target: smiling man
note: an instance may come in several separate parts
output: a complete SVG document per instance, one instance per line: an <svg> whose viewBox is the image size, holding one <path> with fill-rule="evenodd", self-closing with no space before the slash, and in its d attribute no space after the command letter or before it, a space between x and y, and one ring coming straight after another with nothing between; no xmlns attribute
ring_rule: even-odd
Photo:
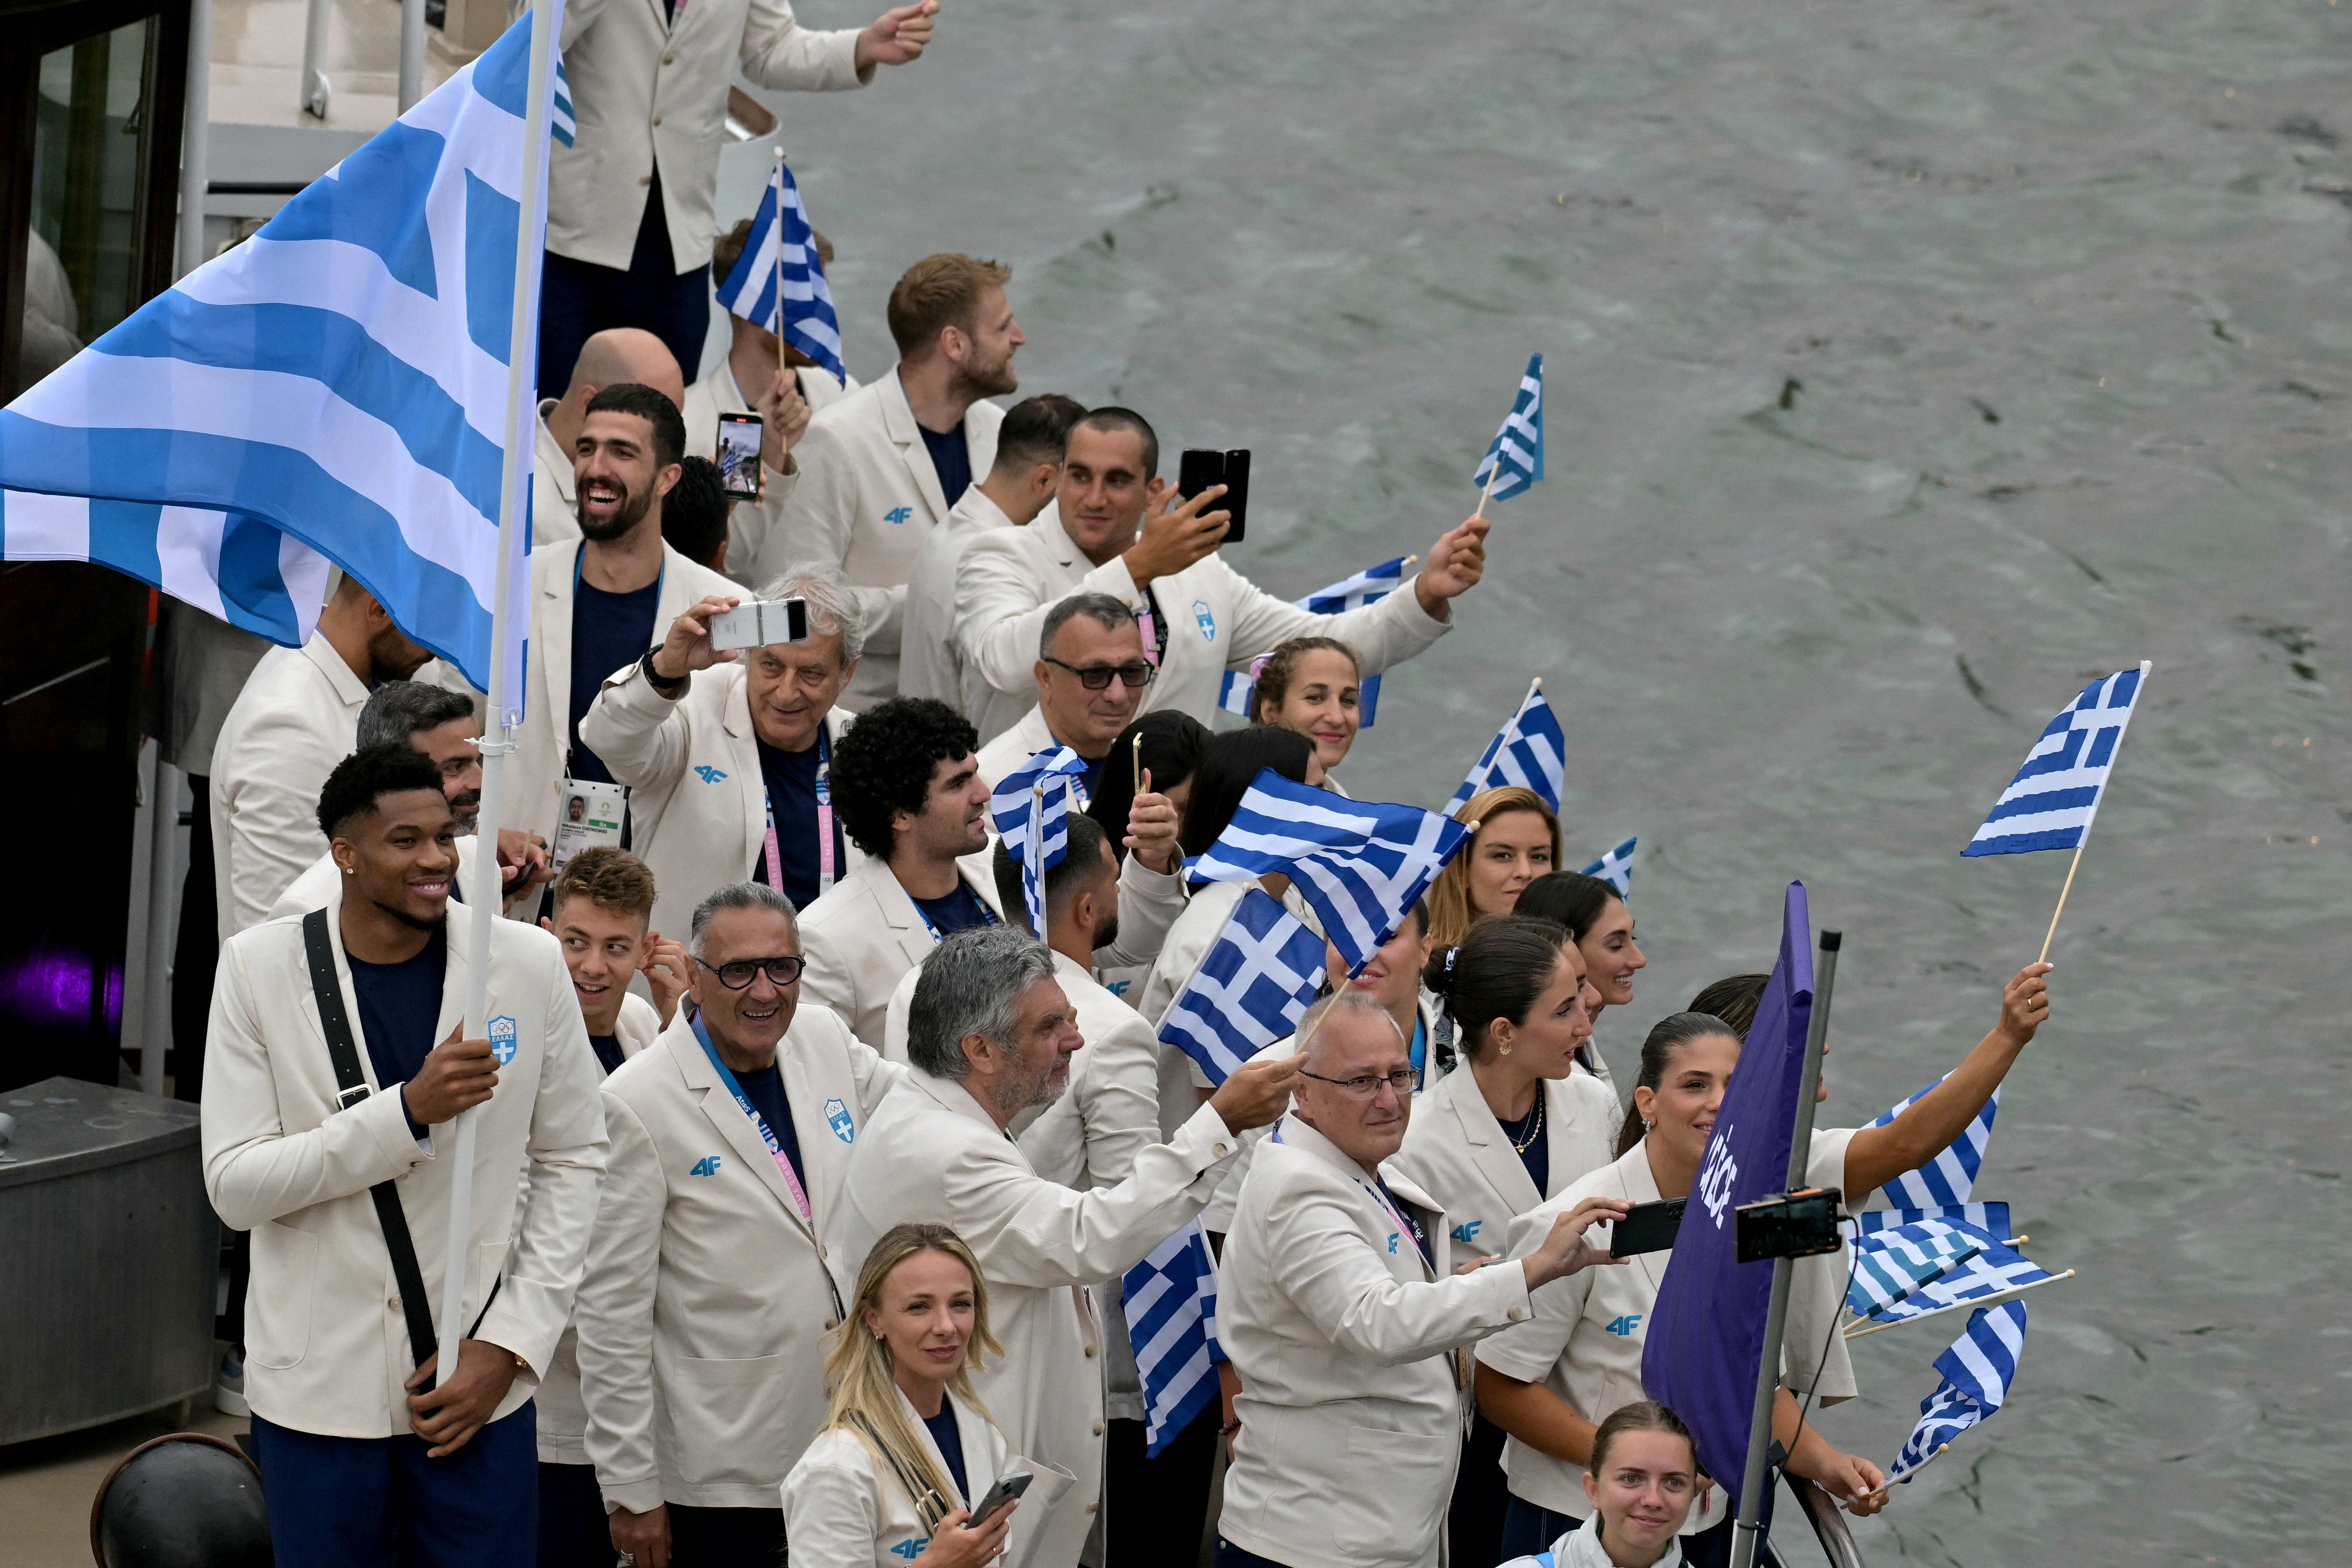
<svg viewBox="0 0 2352 1568"><path fill-rule="evenodd" d="M1038 751L1066 745L1088 764L1083 781L1087 800L1096 793L1114 742L1136 714L1157 671L1147 660L1136 617L1125 604L1104 594L1081 594L1052 605L1041 628L1038 655L1032 670L1037 702L1019 721L982 749L982 773L992 780L1006 777Z"/></svg>
<svg viewBox="0 0 2352 1568"><path fill-rule="evenodd" d="M605 1147L586 1034L554 939L520 922L491 920L485 1038L461 1039L472 910L449 899L457 860L450 809L436 766L404 743L356 752L328 776L316 812L341 874L336 898L303 918L273 920L233 937L223 951L211 1024L202 1124L206 1194L225 1224L254 1232L246 1381L256 1451L272 1476L268 1500L276 1560L293 1568L362 1563L509 1564L533 1555L536 1482L531 1393L555 1352L583 1268ZM455 1351L434 1336L452 1181L475 1187L461 1322L473 1324ZM450 1120L477 1106L475 1163L461 1171L436 1145Z"/></svg>
<svg viewBox="0 0 2352 1568"><path fill-rule="evenodd" d="M861 1258L891 1226L922 1219L946 1224L970 1241L989 1283L991 1330L1005 1349L972 1381L1013 1451L1069 1471L1077 1480L1027 1526L1013 1568L1064 1568L1075 1561L1099 1511L1106 1447L1105 1364L1101 1331L1078 1288L1114 1280L1200 1213L1242 1130L1272 1121L1286 1102L1298 1068L1295 1060L1252 1063L1237 1071L1165 1142L1143 1147L1117 1184L1079 1192L1039 1174L1007 1131L1014 1117L1060 1097L1083 1039L1050 948L1001 925L952 936L927 957L908 1013L909 1077L887 1097L851 1158L839 1227L843 1256Z"/></svg>
<svg viewBox="0 0 2352 1568"><path fill-rule="evenodd" d="M830 1010L803 1004L802 950L790 901L762 882L738 882L711 891L692 911L689 945L695 1017L681 1016L604 1082L604 1110L614 1145L578 1315L581 1387L588 1419L586 1447L611 1513L611 1549L631 1553L640 1568L772 1568L783 1555L782 1480L824 1425L825 1344L865 1254L827 1249L849 1163L874 1109L905 1072L854 1039Z"/></svg>

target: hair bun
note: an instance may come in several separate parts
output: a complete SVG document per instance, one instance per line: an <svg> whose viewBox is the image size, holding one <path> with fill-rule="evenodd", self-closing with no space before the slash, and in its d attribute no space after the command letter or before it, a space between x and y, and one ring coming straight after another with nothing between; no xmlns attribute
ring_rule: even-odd
<svg viewBox="0 0 2352 1568"><path fill-rule="evenodd" d="M1452 994L1457 957L1460 951L1458 945L1444 945L1435 949L1425 966L1422 979L1424 988L1439 997L1450 999Z"/></svg>

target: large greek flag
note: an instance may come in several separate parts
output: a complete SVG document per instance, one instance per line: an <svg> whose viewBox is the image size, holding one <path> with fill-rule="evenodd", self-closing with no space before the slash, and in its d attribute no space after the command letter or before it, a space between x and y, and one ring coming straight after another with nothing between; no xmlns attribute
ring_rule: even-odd
<svg viewBox="0 0 2352 1568"><path fill-rule="evenodd" d="M1252 886L1245 892L1202 963L1164 1015L1157 1037L1192 1057L1213 1085L1220 1085L1260 1049L1296 1032L1297 1023L1319 990L1326 973L1324 940L1264 890Z"/></svg>
<svg viewBox="0 0 2352 1568"><path fill-rule="evenodd" d="M1606 881L1615 888L1621 900L1630 896L1630 882L1638 845L1638 838L1629 838L1584 868L1582 874Z"/></svg>
<svg viewBox="0 0 2352 1568"><path fill-rule="evenodd" d="M1447 815L1454 815L1478 795L1496 788L1517 784L1533 790L1557 813L1564 783L1564 732L1541 692L1540 678L1533 680L1522 704L1486 747L1446 806Z"/></svg>
<svg viewBox="0 0 2352 1568"><path fill-rule="evenodd" d="M1191 881L1253 881L1271 872L1287 876L1311 906L1327 934L1355 973L1392 936L1438 873L1466 839L1469 829L1451 818L1408 805L1358 802L1283 778L1269 767L1252 783L1224 832L1205 854L1186 864Z"/></svg>
<svg viewBox="0 0 2352 1568"><path fill-rule="evenodd" d="M777 333L837 378L847 382L835 304L795 180L779 156L740 258L715 294L719 304L730 313Z"/></svg>
<svg viewBox="0 0 2352 1568"><path fill-rule="evenodd" d="M1474 471L1473 482L1485 486L1491 472L1495 474L1489 498L1499 500L1519 493L1544 478L1542 416L1543 356L1539 353L1531 355L1512 407L1482 461Z"/></svg>
<svg viewBox="0 0 2352 1568"><path fill-rule="evenodd" d="M1397 558L1365 570L1293 602L1296 607L1318 615L1337 615L1376 603L1403 584L1405 567L1415 558L1410 556ZM1219 707L1244 719L1250 718L1256 665L1248 671L1227 670L1223 675ZM1370 728L1375 720L1381 678L1379 673L1364 675L1360 684L1360 728Z"/></svg>
<svg viewBox="0 0 2352 1568"><path fill-rule="evenodd" d="M1999 1089L1955 1141L1925 1164L1890 1179L1880 1188L1896 1209L1932 1209L1968 1203L1982 1163L1998 1112ZM1870 1124L1874 1127L1890 1126L1902 1112L1944 1081L1941 1077L1897 1104Z"/></svg>
<svg viewBox="0 0 2352 1568"><path fill-rule="evenodd" d="M1220 1384L1213 1364L1223 1358L1215 1342L1216 1275L1202 1227L1196 1219L1162 1243L1123 1277L1124 1309L1146 1404L1147 1457L1155 1457L1219 1394Z"/></svg>
<svg viewBox="0 0 2352 1568"><path fill-rule="evenodd" d="M1998 1411L2005 1402L2021 1353L2027 1321L2026 1307L2021 1300L1976 1310L1964 1332L1934 1364L1942 1381L1922 1404L1919 1422L1887 1472L1888 1483L1907 1482L1912 1473L1964 1432Z"/></svg>
<svg viewBox="0 0 2352 1568"><path fill-rule="evenodd" d="M2045 728L2028 757L1962 854L1971 857L2080 847L2088 834L2120 743L2152 664L2144 660L2137 669L2126 669L2093 682Z"/></svg>
<svg viewBox="0 0 2352 1568"><path fill-rule="evenodd" d="M519 235L526 180L545 185L548 144L526 147L531 27L522 19L478 58L289 201L254 237L182 279L0 412L0 524L6 558L100 561L285 644L304 638L331 560L375 596L404 632L489 689L495 585L501 552L510 556L509 609L517 628L526 625L528 506L535 405L526 395L508 416L510 363L534 363L541 235ZM520 709L521 636L509 637L506 689ZM518 279L527 291L522 342L514 342Z"/></svg>

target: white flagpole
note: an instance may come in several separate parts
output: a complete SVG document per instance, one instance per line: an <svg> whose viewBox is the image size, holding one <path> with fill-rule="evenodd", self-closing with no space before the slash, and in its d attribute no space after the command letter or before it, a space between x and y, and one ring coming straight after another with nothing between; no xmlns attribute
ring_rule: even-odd
<svg viewBox="0 0 2352 1568"><path fill-rule="evenodd" d="M2090 827L2086 825L2082 841L2077 846L2050 925L2045 934L2045 941L2036 963L2046 963L2055 932L2087 843ZM2139 668L2140 681L2133 695L2132 710L2136 715L2137 702L2143 696L2152 670L2152 661L2143 660ZM2125 734L2118 736L2115 753L2110 755L2108 779L2112 781L2114 763L2119 759L2120 746L2127 736L2127 723Z"/></svg>
<svg viewBox="0 0 2352 1568"><path fill-rule="evenodd" d="M536 362L539 282L550 141L548 107L560 3L531 6L531 47L516 279L510 323L499 554L494 586L491 658L485 730L495 721L499 740L483 743L484 771L474 883L469 891L465 1006L466 1038L485 1037L490 935L503 906L496 845L506 801L507 759L513 751L517 693L509 690L509 639L520 634L509 615L510 590L522 552L512 545L528 527L528 465L533 449L524 419ZM436 1382L453 1374L468 1321L465 1315L468 1268L474 1251L470 1231L478 1111L465 1111L456 1119L451 1131L453 1179L449 1204Z"/></svg>

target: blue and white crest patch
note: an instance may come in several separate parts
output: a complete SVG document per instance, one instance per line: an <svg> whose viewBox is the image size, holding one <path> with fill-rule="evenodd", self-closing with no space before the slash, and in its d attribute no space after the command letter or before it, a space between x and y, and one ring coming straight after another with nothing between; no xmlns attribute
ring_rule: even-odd
<svg viewBox="0 0 2352 1568"><path fill-rule="evenodd" d="M835 1097L825 1101L824 1110L827 1121L837 1138L845 1144L854 1143L856 1133L855 1124L843 1100Z"/></svg>
<svg viewBox="0 0 2352 1568"><path fill-rule="evenodd" d="M1199 628L1205 640L1213 643L1217 634L1213 615L1205 601L1196 599L1192 607Z"/></svg>
<svg viewBox="0 0 2352 1568"><path fill-rule="evenodd" d="M493 1055L501 1068L510 1064L518 1050L518 1035L516 1020L510 1016L499 1016L490 1019L487 1027Z"/></svg>

